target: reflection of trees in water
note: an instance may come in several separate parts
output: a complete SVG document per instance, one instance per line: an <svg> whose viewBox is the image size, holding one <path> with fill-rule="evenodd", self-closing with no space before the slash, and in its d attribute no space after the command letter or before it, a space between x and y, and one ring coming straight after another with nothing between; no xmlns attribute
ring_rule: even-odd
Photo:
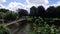
<svg viewBox="0 0 60 34"><path fill-rule="evenodd" d="M24 20L24 21L19 22L19 26L17 27L19 28L16 33L15 31L15 34L23 34L28 33L30 26L27 22L27 21ZM21 23L22 23L22 24L21 25Z"/></svg>

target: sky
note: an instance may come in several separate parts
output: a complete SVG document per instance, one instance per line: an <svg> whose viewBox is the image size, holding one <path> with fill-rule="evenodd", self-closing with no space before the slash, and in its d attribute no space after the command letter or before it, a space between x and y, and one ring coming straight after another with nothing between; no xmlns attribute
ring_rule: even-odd
<svg viewBox="0 0 60 34"><path fill-rule="evenodd" d="M55 6L55 7L60 5L60 0L0 0L0 8L3 8L15 11L19 8L21 9L25 9L29 11L30 9L30 7L34 6L39 7L37 6L43 5L46 10L49 6Z"/></svg>

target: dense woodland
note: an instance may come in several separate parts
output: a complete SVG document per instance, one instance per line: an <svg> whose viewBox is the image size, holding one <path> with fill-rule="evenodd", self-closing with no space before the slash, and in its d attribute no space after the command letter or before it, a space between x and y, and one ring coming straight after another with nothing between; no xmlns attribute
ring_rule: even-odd
<svg viewBox="0 0 60 34"><path fill-rule="evenodd" d="M16 11L12 11L7 9L1 8L0 11L0 19L5 19L3 20L8 22L9 20L9 22L12 21L17 20L21 18L23 17L21 16L25 16L25 18L29 19L29 18L31 19L27 22L31 25L31 32L28 33L31 34L29 33L36 34L60 34L60 6L54 7L55 6L50 6L46 9L42 6L37 6L39 7L32 6L30 9L30 13L28 13L28 11L24 9L19 9L15 12ZM1 27L0 26L0 28L1 28ZM4 29L4 28L3 27L3 29Z"/></svg>
<svg viewBox="0 0 60 34"><path fill-rule="evenodd" d="M34 16L38 17L39 16L43 18L60 18L60 6L54 7L55 6L51 6L46 9L42 6L37 6L39 7L32 6L30 9L30 13L28 13L28 11L24 9L19 9L15 12L7 9L1 8L0 11L0 20L2 17L2 15L4 19L9 20L11 19L14 20L18 18L16 17L20 18L18 17L25 16ZM11 18L8 18L9 17ZM14 17L14 18L13 19L13 17Z"/></svg>

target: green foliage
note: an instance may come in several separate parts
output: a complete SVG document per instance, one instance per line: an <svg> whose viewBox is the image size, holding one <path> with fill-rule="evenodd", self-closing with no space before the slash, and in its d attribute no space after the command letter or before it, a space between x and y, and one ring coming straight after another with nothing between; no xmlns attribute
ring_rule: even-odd
<svg viewBox="0 0 60 34"><path fill-rule="evenodd" d="M30 9L30 15L32 16L36 16L37 14L37 8L34 6L33 5Z"/></svg>
<svg viewBox="0 0 60 34"><path fill-rule="evenodd" d="M19 17L26 16L28 16L28 14L27 10L21 9L16 10L18 11Z"/></svg>
<svg viewBox="0 0 60 34"><path fill-rule="evenodd" d="M1 23L0 25L0 34L10 34L9 29L3 25Z"/></svg>
<svg viewBox="0 0 60 34"><path fill-rule="evenodd" d="M47 11L46 16L48 18L52 18L56 17L56 8L53 6L51 6L47 8L46 13Z"/></svg>
<svg viewBox="0 0 60 34"><path fill-rule="evenodd" d="M1 12L0 13L0 19L3 18L4 18L5 13Z"/></svg>
<svg viewBox="0 0 60 34"><path fill-rule="evenodd" d="M19 18L18 14L16 12L5 9L0 9L0 19L11 20L15 20ZM4 12L4 10L5 10L5 11Z"/></svg>
<svg viewBox="0 0 60 34"><path fill-rule="evenodd" d="M50 27L49 25L45 24L44 26L36 27L34 27L34 30L29 33L38 34L60 34L60 28L57 29L56 27L52 26Z"/></svg>
<svg viewBox="0 0 60 34"><path fill-rule="evenodd" d="M5 13L4 19L7 20L15 20L19 18L17 13L10 11L9 11Z"/></svg>
<svg viewBox="0 0 60 34"><path fill-rule="evenodd" d="M49 25L45 23L48 21L57 20L57 17L56 19L54 18L46 19L48 18L44 19L47 21L45 21L40 17L38 17L38 18L34 16L34 18L31 16L32 17L28 17L32 19L30 21L32 22L31 26L31 31L27 34L60 34L60 27L56 28L58 27L54 25L49 26ZM33 20L34 19L36 20L33 22L32 23Z"/></svg>
<svg viewBox="0 0 60 34"><path fill-rule="evenodd" d="M59 19L60 17L60 6L57 6L56 9L56 15Z"/></svg>

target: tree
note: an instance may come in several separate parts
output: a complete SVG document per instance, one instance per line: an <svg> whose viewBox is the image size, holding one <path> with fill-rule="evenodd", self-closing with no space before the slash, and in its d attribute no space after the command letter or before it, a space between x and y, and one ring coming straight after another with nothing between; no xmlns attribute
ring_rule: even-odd
<svg viewBox="0 0 60 34"><path fill-rule="evenodd" d="M45 12L46 14L45 9L43 6L38 6L37 10L38 14L38 16L42 17L43 19L45 16Z"/></svg>
<svg viewBox="0 0 60 34"><path fill-rule="evenodd" d="M60 6L57 6L56 9L56 17L60 18Z"/></svg>
<svg viewBox="0 0 60 34"><path fill-rule="evenodd" d="M4 19L5 13L1 12L0 13L0 20L1 18L0 22L4 24Z"/></svg>
<svg viewBox="0 0 60 34"><path fill-rule="evenodd" d="M17 14L15 12L9 11L5 13L4 19L6 20L10 20L10 21L18 19L17 18Z"/></svg>
<svg viewBox="0 0 60 34"><path fill-rule="evenodd" d="M4 18L4 13L2 12L0 12L0 19Z"/></svg>
<svg viewBox="0 0 60 34"><path fill-rule="evenodd" d="M47 8L46 13L46 17L51 18L57 17L56 16L56 8L53 6L51 6Z"/></svg>
<svg viewBox="0 0 60 34"><path fill-rule="evenodd" d="M37 8L34 6L33 5L30 9L30 16L34 17L32 19L32 20L34 23L36 18L35 18L37 15Z"/></svg>
<svg viewBox="0 0 60 34"><path fill-rule="evenodd" d="M34 6L33 5L30 9L30 17L32 17L32 18L31 22L32 20L31 25L32 25L31 28L33 31L33 23L34 23L36 19L35 18L37 15L37 8Z"/></svg>
<svg viewBox="0 0 60 34"><path fill-rule="evenodd" d="M33 5L30 9L30 15L32 16L36 16L37 14L36 7L34 6Z"/></svg>
<svg viewBox="0 0 60 34"><path fill-rule="evenodd" d="M27 10L22 9L18 9L18 12L19 16L28 16L28 14Z"/></svg>
<svg viewBox="0 0 60 34"><path fill-rule="evenodd" d="M0 11L1 12L7 13L6 12L10 10L1 8Z"/></svg>

